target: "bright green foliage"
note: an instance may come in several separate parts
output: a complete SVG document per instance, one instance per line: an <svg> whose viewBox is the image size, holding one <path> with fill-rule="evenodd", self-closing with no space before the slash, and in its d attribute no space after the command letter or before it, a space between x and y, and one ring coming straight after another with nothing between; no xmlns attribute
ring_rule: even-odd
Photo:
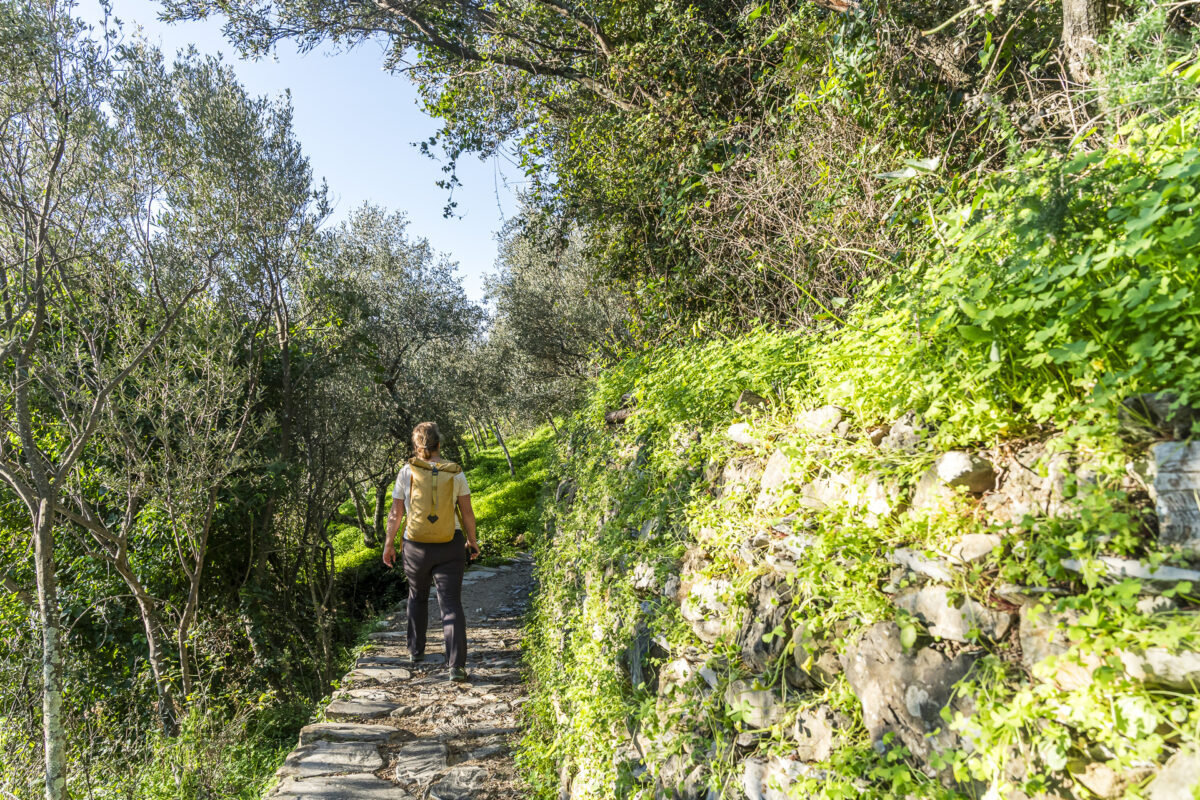
<svg viewBox="0 0 1200 800"><path fill-rule="evenodd" d="M942 244L853 315L846 330L816 350L816 371L830 396L870 419L888 419L909 408L923 409L927 418L948 424L960 440L990 440L1038 425L1109 419L1120 399L1141 392L1172 389L1193 402L1200 375L1200 303L1195 296L1200 228L1195 211L1200 189L1200 158L1195 131L1200 123L1200 109L1192 107L1176 117L1148 127L1135 120L1107 147L1060 156L1036 150L1015 166L983 182L969 205L938 216L931 231Z"/></svg>
<svg viewBox="0 0 1200 800"><path fill-rule="evenodd" d="M510 476L503 453L498 445L475 453L466 474L471 492L471 502L476 517L478 537L484 563L498 563L518 552L517 537L537 531L542 494L547 488L554 462L554 434L547 425L518 442L508 444L516 476Z"/></svg>
<svg viewBox="0 0 1200 800"><path fill-rule="evenodd" d="M274 769L294 744L296 731L311 718L312 708L306 703L281 703L269 694L258 698L243 698L227 720L214 710L204 714L192 713L184 722L177 738L154 737L149 744L151 754L144 768L113 783L129 782L127 790L134 796L148 799L219 797L240 800L257 800L271 783Z"/></svg>
<svg viewBox="0 0 1200 800"><path fill-rule="evenodd" d="M645 412L638 415L639 425L669 425L686 421L703 429L725 418L741 390L748 389L765 396L784 397L805 378L806 355L801 334L781 335L761 331L739 338L721 338L702 344L685 347L656 349L618 363L603 373L585 411L587 422L600 423L605 411L620 407L620 396L636 385L636 402Z"/></svg>

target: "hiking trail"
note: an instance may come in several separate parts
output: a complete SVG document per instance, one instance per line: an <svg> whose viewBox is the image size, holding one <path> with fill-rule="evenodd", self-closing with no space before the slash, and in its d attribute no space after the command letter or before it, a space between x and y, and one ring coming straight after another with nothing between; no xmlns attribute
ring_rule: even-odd
<svg viewBox="0 0 1200 800"><path fill-rule="evenodd" d="M322 720L301 730L298 744L277 773L281 781L267 797L276 800L484 800L519 797L522 788L511 752L520 734L520 708L526 700L521 669L522 620L533 593L532 558L525 554L501 567L468 569L463 582L463 604L468 624L468 683L447 681L440 616L435 596L430 597L430 623L425 662L413 664L406 649L406 606L387 614L324 711Z"/></svg>

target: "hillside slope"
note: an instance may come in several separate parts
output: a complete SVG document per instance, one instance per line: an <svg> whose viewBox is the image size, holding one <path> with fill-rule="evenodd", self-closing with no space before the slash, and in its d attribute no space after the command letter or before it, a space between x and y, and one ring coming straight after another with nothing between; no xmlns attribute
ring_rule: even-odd
<svg viewBox="0 0 1200 800"><path fill-rule="evenodd" d="M560 448L561 480L536 545L541 592L529 627L527 653L536 682L523 758L537 797L822 798L1179 798L1200 778L1200 629L1194 489L1200 450L1194 443L1200 351L1199 258L1197 108L1159 125L1134 126L1103 147L1055 155L1038 151L980 185L970 204L935 221L932 253L821 332L769 333L645 352L604 373Z"/></svg>

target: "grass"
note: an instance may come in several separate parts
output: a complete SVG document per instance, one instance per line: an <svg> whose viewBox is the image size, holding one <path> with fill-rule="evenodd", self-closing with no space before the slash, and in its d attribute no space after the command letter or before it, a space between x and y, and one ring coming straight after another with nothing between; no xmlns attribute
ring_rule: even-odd
<svg viewBox="0 0 1200 800"><path fill-rule="evenodd" d="M548 486L556 459L554 448L555 434L547 425L518 441L507 442L515 474L510 476L507 462L500 447L494 446L474 454L466 473L477 523L477 533L484 564L502 563L523 548L519 542L528 542L540 527L542 497L553 488Z"/></svg>

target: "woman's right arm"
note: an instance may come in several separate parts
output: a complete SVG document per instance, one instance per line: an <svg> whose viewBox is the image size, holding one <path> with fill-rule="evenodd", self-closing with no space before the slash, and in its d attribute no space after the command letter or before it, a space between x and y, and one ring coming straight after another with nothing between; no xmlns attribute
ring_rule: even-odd
<svg viewBox="0 0 1200 800"><path fill-rule="evenodd" d="M476 522L469 494L457 498L458 505L466 538L466 545L469 560L476 558L481 554L476 538Z"/></svg>
<svg viewBox="0 0 1200 800"><path fill-rule="evenodd" d="M394 544L398 531L401 519L405 516L405 506L402 498L394 498L389 515L382 558L384 563L389 567L393 567L397 556Z"/></svg>

